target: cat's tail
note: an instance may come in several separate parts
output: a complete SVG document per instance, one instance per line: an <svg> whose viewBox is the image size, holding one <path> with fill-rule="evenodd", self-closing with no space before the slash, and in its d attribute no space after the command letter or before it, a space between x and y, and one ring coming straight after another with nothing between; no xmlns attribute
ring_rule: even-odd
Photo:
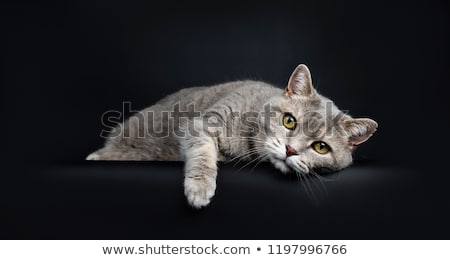
<svg viewBox="0 0 450 260"><path fill-rule="evenodd" d="M102 148L90 154L86 157L86 160L113 160L115 159L111 157L113 156L108 155L105 151L104 152L105 148Z"/></svg>
<svg viewBox="0 0 450 260"><path fill-rule="evenodd" d="M89 154L86 158L85 160L98 160L99 156L98 154L94 152L94 153Z"/></svg>
<svg viewBox="0 0 450 260"><path fill-rule="evenodd" d="M124 150L113 147L115 146L108 145L90 154L86 157L86 160L96 160L96 161L100 160L104 161L113 160L136 160L136 151Z"/></svg>
<svg viewBox="0 0 450 260"><path fill-rule="evenodd" d="M155 160L147 150L147 152L141 149L133 148L132 147L120 148L111 145L107 145L107 146L96 151L90 154L86 158L86 160L105 161L132 161L151 160Z"/></svg>

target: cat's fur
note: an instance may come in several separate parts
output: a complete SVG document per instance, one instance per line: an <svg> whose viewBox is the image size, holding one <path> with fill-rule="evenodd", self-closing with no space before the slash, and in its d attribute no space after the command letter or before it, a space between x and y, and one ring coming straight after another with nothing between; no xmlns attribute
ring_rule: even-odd
<svg viewBox="0 0 450 260"><path fill-rule="evenodd" d="M87 160L185 160L185 194L190 205L198 208L208 205L216 190L217 162L221 160L268 160L277 168L283 172L293 171L299 174L307 174L318 170L337 171L352 164L352 152L356 146L365 141L376 131L377 123L368 118L355 119L343 113L328 99L322 96L313 88L310 72L305 65L299 65L292 74L287 86L284 90L262 82L254 81L239 81L208 87L186 88L166 97L154 105L129 118L124 124L119 125L106 141L105 147L89 155ZM330 153L322 154L316 152L311 145L316 141L323 141L331 147ZM297 119L297 127L291 131L283 125L283 118L288 112ZM184 116L179 125L174 119L164 120L164 115L170 112ZM167 135L154 136L155 129L161 129ZM214 115L206 120L195 113ZM270 121L265 115L270 104ZM153 115L150 119L148 112Z"/></svg>

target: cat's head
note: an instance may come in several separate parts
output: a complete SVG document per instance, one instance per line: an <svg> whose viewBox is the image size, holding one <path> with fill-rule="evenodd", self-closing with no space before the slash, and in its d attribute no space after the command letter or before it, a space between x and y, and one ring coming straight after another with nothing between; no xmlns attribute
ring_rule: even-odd
<svg viewBox="0 0 450 260"><path fill-rule="evenodd" d="M338 109L332 101L322 96L313 88L310 70L303 64L297 67L290 78L284 94L271 98L270 103L272 112L271 119L265 126L266 130L263 136L263 147L260 147L275 167L284 172L292 171L302 173L307 173L315 171L336 171L348 166L352 163L352 151L360 144L368 140L376 130L378 126L374 120L366 118L353 118Z"/></svg>

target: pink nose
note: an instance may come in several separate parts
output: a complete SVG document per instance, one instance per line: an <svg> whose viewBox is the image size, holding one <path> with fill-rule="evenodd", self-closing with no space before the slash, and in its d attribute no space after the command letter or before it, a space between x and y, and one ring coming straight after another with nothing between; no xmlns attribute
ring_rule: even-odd
<svg viewBox="0 0 450 260"><path fill-rule="evenodd" d="M292 147L290 145L286 145L286 156L298 155L297 151Z"/></svg>

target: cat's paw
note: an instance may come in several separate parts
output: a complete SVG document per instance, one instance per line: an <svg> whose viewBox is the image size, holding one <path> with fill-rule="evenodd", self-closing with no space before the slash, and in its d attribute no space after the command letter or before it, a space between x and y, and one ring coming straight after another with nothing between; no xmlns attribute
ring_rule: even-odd
<svg viewBox="0 0 450 260"><path fill-rule="evenodd" d="M188 203L192 206L196 208L201 208L207 206L210 202L211 199L214 195L216 187L216 182L215 178L212 178L208 176L199 179L195 178L191 178L187 177L184 184L185 192L185 196L187 197Z"/></svg>

